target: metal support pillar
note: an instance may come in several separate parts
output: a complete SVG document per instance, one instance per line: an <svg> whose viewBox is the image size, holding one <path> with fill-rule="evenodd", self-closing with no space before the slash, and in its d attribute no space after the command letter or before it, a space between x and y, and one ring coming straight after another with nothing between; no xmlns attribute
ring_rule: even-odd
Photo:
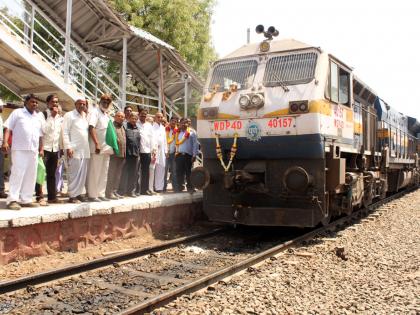
<svg viewBox="0 0 420 315"><path fill-rule="evenodd" d="M120 88L121 92L120 94L121 98L120 107L121 109L125 107L126 105L126 97L127 73L127 37L123 37L123 43L122 62L120 78Z"/></svg>
<svg viewBox="0 0 420 315"><path fill-rule="evenodd" d="M83 55L81 59L82 65L82 93L85 97L86 95L86 59Z"/></svg>
<svg viewBox="0 0 420 315"><path fill-rule="evenodd" d="M158 97L158 111L161 112L162 110L162 98L163 100L162 86L163 82L162 81L162 56L160 48L159 50L158 48L157 55L159 67L158 69L159 73L158 90L159 90Z"/></svg>
<svg viewBox="0 0 420 315"><path fill-rule="evenodd" d="M174 107L175 109L175 102L172 100L170 100L170 102L171 106L170 111L168 115L168 119L169 117L168 121L174 116L173 109Z"/></svg>
<svg viewBox="0 0 420 315"><path fill-rule="evenodd" d="M97 102L98 98L99 81L99 76L98 71L99 73L98 66L99 65L95 64L95 100L93 101Z"/></svg>
<svg viewBox="0 0 420 315"><path fill-rule="evenodd" d="M32 4L31 11L31 30L30 41L30 51L32 54L33 50L34 36L34 32L35 14L35 8Z"/></svg>
<svg viewBox="0 0 420 315"><path fill-rule="evenodd" d="M164 69L163 71L164 59L163 54L161 54L160 66L160 70L161 92L161 99L160 97L161 103L161 109L164 117L166 117L167 113L166 108L166 103L164 89Z"/></svg>
<svg viewBox="0 0 420 315"><path fill-rule="evenodd" d="M24 22L23 24L24 40L27 44L29 44L30 32L31 32L30 27L31 26L27 26L31 24L29 13L28 15L27 10L24 10L23 18Z"/></svg>
<svg viewBox="0 0 420 315"><path fill-rule="evenodd" d="M188 79L186 79L184 83L184 118L187 118L187 114L188 98Z"/></svg>
<svg viewBox="0 0 420 315"><path fill-rule="evenodd" d="M71 30L72 9L72 0L67 0L66 22L66 26L65 47L65 53L64 74L64 79L65 83L69 83L69 76L70 56L70 50Z"/></svg>

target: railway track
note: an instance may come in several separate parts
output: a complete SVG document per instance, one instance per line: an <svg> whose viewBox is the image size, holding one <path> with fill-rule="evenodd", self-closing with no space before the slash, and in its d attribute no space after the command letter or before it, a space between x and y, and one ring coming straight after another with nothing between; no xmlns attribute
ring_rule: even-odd
<svg viewBox="0 0 420 315"><path fill-rule="evenodd" d="M288 230L284 235L277 235L273 238L261 239L261 235L245 235L229 229L219 229L208 233L182 238L157 246L106 257L85 263L0 283L0 313L37 312L41 311L46 314L76 313L97 314L142 314L164 305L182 295L194 292L263 261L289 248L311 239L315 236L348 224L365 216L378 207L408 192L405 191L375 203L348 216L338 219L327 226L307 231ZM25 305L31 300L31 305L29 309Z"/></svg>

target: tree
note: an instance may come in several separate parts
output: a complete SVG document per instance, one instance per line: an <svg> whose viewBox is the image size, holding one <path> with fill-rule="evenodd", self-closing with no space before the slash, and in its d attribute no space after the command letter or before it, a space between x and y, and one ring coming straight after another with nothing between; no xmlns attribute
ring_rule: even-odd
<svg viewBox="0 0 420 315"><path fill-rule="evenodd" d="M214 4L214 0L109 0L111 4L132 25L147 31L175 47L181 55L192 67L197 72L204 77L208 70L210 62L216 59L215 51L211 43L210 28L211 17Z"/></svg>

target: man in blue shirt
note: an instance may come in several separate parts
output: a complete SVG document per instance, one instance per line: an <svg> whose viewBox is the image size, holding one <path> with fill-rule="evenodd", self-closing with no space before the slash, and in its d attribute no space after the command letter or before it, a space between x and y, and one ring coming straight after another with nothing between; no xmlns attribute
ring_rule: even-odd
<svg viewBox="0 0 420 315"><path fill-rule="evenodd" d="M176 142L176 156L175 160L176 166L176 186L177 186L174 190L177 192L184 190L184 186L185 180L188 192L194 192L193 186L192 186L190 178L192 165L195 162L198 151L198 147L197 134L193 129L189 128L189 124L187 119L183 118L180 122L180 129L175 138Z"/></svg>

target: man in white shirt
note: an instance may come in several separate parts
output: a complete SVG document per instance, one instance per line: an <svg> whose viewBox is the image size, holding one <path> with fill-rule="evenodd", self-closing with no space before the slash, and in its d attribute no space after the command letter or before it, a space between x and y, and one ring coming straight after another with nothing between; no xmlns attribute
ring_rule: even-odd
<svg viewBox="0 0 420 315"><path fill-rule="evenodd" d="M162 123L163 121L163 114L159 112L155 114L155 121L153 125L155 141L156 145L156 158L154 180L154 187L156 192L162 192L164 188L165 178L164 179L165 174L166 156L168 152L168 148L166 142L166 135L165 128Z"/></svg>
<svg viewBox="0 0 420 315"><path fill-rule="evenodd" d="M4 176L4 154L2 150L0 150L0 198L7 198L7 194L5 193ZM1 116L3 109L3 102L0 98L0 146L2 145L3 141L3 123L2 114Z"/></svg>
<svg viewBox="0 0 420 315"><path fill-rule="evenodd" d="M68 186L69 202L74 203L80 203L80 201L84 201L81 195L83 194L85 186L87 171L90 155L90 151L88 139L88 122L86 116L86 107L87 105L85 100L80 99L76 101L74 110L65 114L63 120L63 143L67 158L68 158Z"/></svg>
<svg viewBox="0 0 420 315"><path fill-rule="evenodd" d="M108 110L112 102L111 95L105 94L100 97L99 107L95 108L90 112L88 121L89 123L89 140L91 155L89 166L87 182L87 186L89 201L95 202L104 201L110 201L105 196L110 156L114 153L112 148L106 144L106 132L110 118L108 114Z"/></svg>
<svg viewBox="0 0 420 315"><path fill-rule="evenodd" d="M148 195L154 194L149 190L149 171L151 160L156 157L156 152L154 139L153 132L153 126L146 121L147 115L147 110L143 109L140 113L140 120L138 126L140 133L140 166L139 179L136 191L138 193Z"/></svg>
<svg viewBox="0 0 420 315"><path fill-rule="evenodd" d="M9 149L8 142L11 130L13 132L12 145L12 153L11 157L12 163L11 173L9 183L9 195L7 199L7 207L12 210L20 210L21 206L28 207L37 207L39 204L32 202L33 190L35 186L37 173L37 163L38 153L43 157L42 132L42 122L36 110L38 106L38 102L34 94L29 94L24 101L24 108L20 108L13 111L5 123L5 127L4 140L2 146L3 152L8 152Z"/></svg>
<svg viewBox="0 0 420 315"><path fill-rule="evenodd" d="M60 149L61 132L63 120L62 116L59 113L59 100L57 95L53 94L47 96L46 100L48 109L40 115L44 121L42 129L44 135L43 139L44 151L44 162L46 170L47 187L48 195L48 203L61 203L61 201L57 199L56 184L55 175L58 163L59 156L61 148ZM38 184L36 186L36 191L37 201L42 205L43 200L42 185Z"/></svg>

